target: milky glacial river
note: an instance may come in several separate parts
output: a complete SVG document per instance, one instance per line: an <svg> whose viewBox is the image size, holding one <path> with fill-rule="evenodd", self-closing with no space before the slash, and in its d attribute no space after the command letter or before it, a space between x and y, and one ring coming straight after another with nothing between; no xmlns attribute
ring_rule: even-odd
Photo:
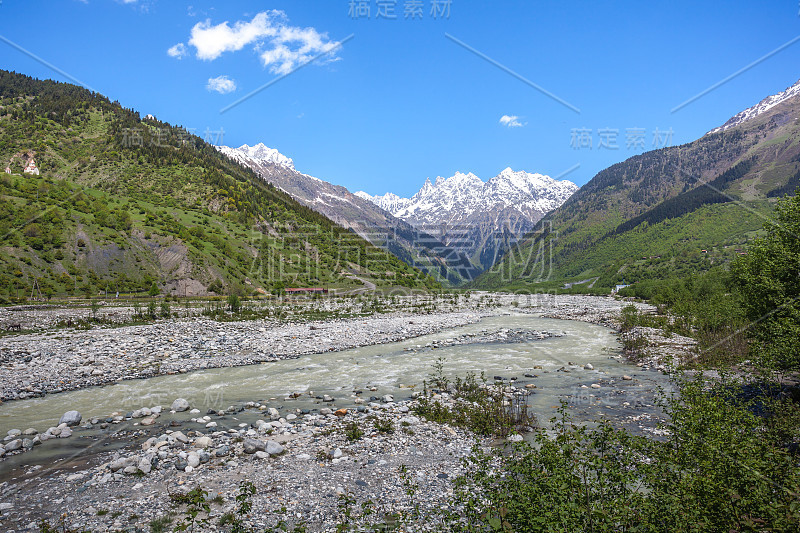
<svg viewBox="0 0 800 533"><path fill-rule="evenodd" d="M261 402L281 410L282 414L295 409L316 409L327 406L314 397L327 394L335 398L334 407L352 407L358 390L366 400L391 393L397 401L408 398L430 375L437 360L444 357L444 372L448 377L465 376L467 372L484 373L491 381L494 377L517 378L516 385L536 384L535 393L529 397L530 409L541 425L547 425L563 398L568 401L577 420L591 420L603 416L621 420L653 414L652 397L659 386L669 387L668 378L656 372L644 371L619 359L620 344L609 328L582 322L539 318L524 313L486 318L474 324L400 342L365 347L243 367L211 369L189 373L126 381L107 386L49 395L43 398L10 402L0 406L0 430L35 428L41 432L56 424L65 411L75 409L82 413L84 422L96 417L105 418L115 411L124 414L139 408L161 405L167 410L174 399L183 397L204 415L209 408L218 410L249 401ZM497 332L502 329L547 331L559 335L550 338L516 343L501 342L435 347L461 335ZM0 465L0 473L15 463L25 464L47 456L53 457L86 445L80 428L72 438L49 440L31 452L10 458ZM259 413L249 410L237 415L229 415L218 420L221 429L252 421ZM157 421L160 426L170 417L185 420L192 416L188 413L172 415L166 412ZM303 393L297 400L286 400L290 393ZM190 428L206 429L190 422ZM583 369L588 362L594 370ZM632 380L622 380L623 375L631 376Z"/></svg>

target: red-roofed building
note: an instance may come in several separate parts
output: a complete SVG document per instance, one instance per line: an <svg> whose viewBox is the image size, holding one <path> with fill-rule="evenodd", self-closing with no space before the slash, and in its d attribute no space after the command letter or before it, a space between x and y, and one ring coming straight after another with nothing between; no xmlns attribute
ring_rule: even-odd
<svg viewBox="0 0 800 533"><path fill-rule="evenodd" d="M287 288L284 293L291 294L327 294L329 289L322 288Z"/></svg>

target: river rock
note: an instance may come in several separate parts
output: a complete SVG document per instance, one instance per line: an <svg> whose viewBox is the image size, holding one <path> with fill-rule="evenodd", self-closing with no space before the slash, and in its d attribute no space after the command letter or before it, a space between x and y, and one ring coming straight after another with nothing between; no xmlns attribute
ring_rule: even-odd
<svg viewBox="0 0 800 533"><path fill-rule="evenodd" d="M178 398L171 404L171 409L177 412L182 412L188 410L190 406L187 400L182 398Z"/></svg>
<svg viewBox="0 0 800 533"><path fill-rule="evenodd" d="M388 394L387 394L382 397L382 401L385 403L389 403L394 402L394 399L392 395Z"/></svg>
<svg viewBox="0 0 800 533"><path fill-rule="evenodd" d="M176 441L182 444L188 444L189 440L187 436L180 431L176 431L171 434L171 435L175 440Z"/></svg>
<svg viewBox="0 0 800 533"><path fill-rule="evenodd" d="M151 462L147 459L146 458L142 458L138 464L138 468L141 472L145 474L149 474L151 472L152 466Z"/></svg>
<svg viewBox="0 0 800 533"><path fill-rule="evenodd" d="M68 426L75 426L79 425L82 419L81 413L75 410L71 410L63 414L59 421L59 425L64 424Z"/></svg>
<svg viewBox="0 0 800 533"><path fill-rule="evenodd" d="M590 363L588 363L584 365L584 369L589 370L594 370L594 368L592 364Z"/></svg>
<svg viewBox="0 0 800 533"><path fill-rule="evenodd" d="M190 452L187 457L187 465L193 468L197 468L200 464L200 458L198 454L194 452Z"/></svg>
<svg viewBox="0 0 800 533"><path fill-rule="evenodd" d="M202 436L202 437L197 438L194 443L195 447L200 449L205 448L212 446L213 442L211 438L206 436Z"/></svg>
<svg viewBox="0 0 800 533"><path fill-rule="evenodd" d="M278 410L274 407L270 407L267 411L268 415L269 416L271 420L277 420L280 418L280 414Z"/></svg>
<svg viewBox="0 0 800 533"><path fill-rule="evenodd" d="M7 432L7 436L12 438L20 436L22 433L22 431L18 429L12 429Z"/></svg>
<svg viewBox="0 0 800 533"><path fill-rule="evenodd" d="M117 472L131 466L135 464L135 458L120 458L113 461L109 464L109 469L113 472Z"/></svg>
<svg viewBox="0 0 800 533"><path fill-rule="evenodd" d="M215 456L219 457L223 457L229 455L230 453L230 449L228 445L224 445L219 447L214 451Z"/></svg>
<svg viewBox="0 0 800 533"><path fill-rule="evenodd" d="M283 453L284 449L282 445L275 441L271 440L266 442L265 451L270 455L278 455Z"/></svg>
<svg viewBox="0 0 800 533"><path fill-rule="evenodd" d="M417 425L420 423L420 419L418 417L414 416L406 416L402 418L399 421L401 425L405 425L412 426Z"/></svg>
<svg viewBox="0 0 800 533"><path fill-rule="evenodd" d="M151 416L149 416L144 418L140 421L140 425L145 426L149 426L154 424L156 419Z"/></svg>
<svg viewBox="0 0 800 533"><path fill-rule="evenodd" d="M249 454L253 454L257 451L266 451L266 446L264 442L259 440L253 439L245 439L243 443L243 449L244 453Z"/></svg>
<svg viewBox="0 0 800 533"><path fill-rule="evenodd" d="M22 446L22 440L20 439L14 439L4 445L4 447L7 452L10 451L14 451L18 450L23 447Z"/></svg>

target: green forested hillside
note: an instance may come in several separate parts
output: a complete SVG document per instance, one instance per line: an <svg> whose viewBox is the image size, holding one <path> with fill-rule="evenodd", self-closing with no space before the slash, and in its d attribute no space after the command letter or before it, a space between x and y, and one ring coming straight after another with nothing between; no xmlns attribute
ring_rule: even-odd
<svg viewBox="0 0 800 533"><path fill-rule="evenodd" d="M365 279L379 286L432 287L431 279L294 200L217 152L214 148L186 130L124 108L102 96L73 85L36 79L0 70L0 171L8 166L11 173L0 173L0 296L30 295L35 281L45 296L95 293L99 291L155 291L178 294L268 291L293 286L361 287ZM24 174L22 167L33 156L41 175Z"/></svg>
<svg viewBox="0 0 800 533"><path fill-rule="evenodd" d="M707 135L691 143L645 153L612 166L598 174L541 223L539 227L474 283L475 287L530 289L562 287L565 283L583 282L574 286L605 292L616 284L701 271L726 262L745 251L748 241L754 237L772 211L776 197L794 193L800 174L800 99L794 98L783 102L766 113L728 130Z"/></svg>

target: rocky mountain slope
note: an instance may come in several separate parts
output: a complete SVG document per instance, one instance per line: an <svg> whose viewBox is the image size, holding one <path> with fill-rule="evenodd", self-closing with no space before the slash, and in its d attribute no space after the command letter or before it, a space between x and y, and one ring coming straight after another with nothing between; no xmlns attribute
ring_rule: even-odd
<svg viewBox="0 0 800 533"><path fill-rule="evenodd" d="M418 268L438 279L456 285L471 280L480 272L463 254L427 233L392 215L386 210L349 191L345 188L295 170L291 159L260 143L251 147L246 144L237 148L223 146L217 147L220 152L250 169L269 183L286 192L299 202L324 215L343 227L350 229L373 244L390 252L408 264Z"/></svg>
<svg viewBox="0 0 800 533"><path fill-rule="evenodd" d="M0 299L8 300L28 296L94 296L100 291L149 292L182 295L268 292L294 286L324 286L343 289L363 287L363 280L380 287L435 287L433 280L315 211L304 206L186 130L134 112L98 94L70 84L44 81L0 70L0 159L9 163L8 171L0 176ZM39 175L22 171L34 153ZM292 164L275 153L269 155L280 165Z"/></svg>
<svg viewBox="0 0 800 533"><path fill-rule="evenodd" d="M355 194L370 201L416 227L439 237L447 244L461 251L483 269L489 267L519 237L531 230L544 215L560 206L579 188L571 182L554 180L548 176L506 169L486 182L471 173L457 173L449 178L438 177L433 184L429 178L412 198L401 198L391 193L374 197L361 191Z"/></svg>
<svg viewBox="0 0 800 533"><path fill-rule="evenodd" d="M800 94L800 80L784 91L768 97L757 104L735 115L724 124L710 131L709 134L717 133L728 129L743 123L769 111L771 109L784 101L794 97Z"/></svg>
<svg viewBox="0 0 800 533"><path fill-rule="evenodd" d="M787 91L765 99L694 142L644 153L603 170L550 215L548 225L537 227L530 238L510 252L475 283L481 287L543 287L565 281L595 283L595 288L612 286L619 283L696 271L727 261L744 250L748 241L759 231L777 196L794 192L800 181L800 87L796 84Z"/></svg>

